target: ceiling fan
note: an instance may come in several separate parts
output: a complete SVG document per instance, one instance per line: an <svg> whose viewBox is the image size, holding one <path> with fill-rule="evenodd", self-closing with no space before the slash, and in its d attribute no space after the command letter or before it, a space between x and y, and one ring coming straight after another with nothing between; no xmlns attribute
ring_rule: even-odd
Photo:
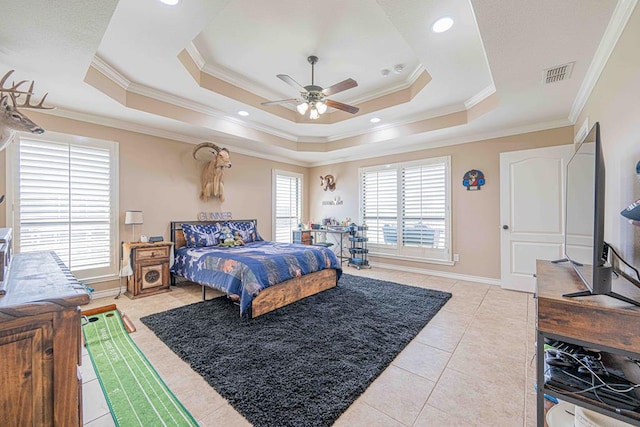
<svg viewBox="0 0 640 427"><path fill-rule="evenodd" d="M293 103L297 104L296 108L300 114L304 115L310 107L309 119L316 119L326 111L327 107L331 107L354 114L360 111L358 107L353 106L329 99L327 97L343 91L357 86L357 82L350 78L335 84L327 88L323 88L314 84L314 67L318 60L318 56L310 56L306 59L312 65L311 84L306 86L301 85L288 75L278 73L277 77L300 91L301 98L293 98L260 103L265 106L287 103Z"/></svg>

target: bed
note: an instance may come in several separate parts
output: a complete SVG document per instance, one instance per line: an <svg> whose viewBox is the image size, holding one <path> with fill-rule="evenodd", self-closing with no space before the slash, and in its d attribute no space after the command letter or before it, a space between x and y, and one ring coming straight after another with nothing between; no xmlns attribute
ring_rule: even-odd
<svg viewBox="0 0 640 427"><path fill-rule="evenodd" d="M254 318L304 298L336 286L342 272L340 262L333 251L325 247L272 242L263 240L257 233L257 220L222 220L218 221L171 221L171 238L174 243L174 261L171 271L171 281L174 286L178 277L203 285L203 300L207 286L221 291L240 305L240 316ZM244 246L228 247L218 247L223 226L230 227L232 234L239 233L245 242Z"/></svg>

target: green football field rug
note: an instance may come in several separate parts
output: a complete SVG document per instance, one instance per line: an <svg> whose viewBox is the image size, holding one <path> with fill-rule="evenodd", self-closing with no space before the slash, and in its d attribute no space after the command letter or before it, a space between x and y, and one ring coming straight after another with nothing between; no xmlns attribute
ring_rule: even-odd
<svg viewBox="0 0 640 427"><path fill-rule="evenodd" d="M88 315L83 330L86 345L96 373L116 425L121 427L142 426L198 426L195 420L169 389L131 338L126 330L121 317L117 309L101 313Z"/></svg>

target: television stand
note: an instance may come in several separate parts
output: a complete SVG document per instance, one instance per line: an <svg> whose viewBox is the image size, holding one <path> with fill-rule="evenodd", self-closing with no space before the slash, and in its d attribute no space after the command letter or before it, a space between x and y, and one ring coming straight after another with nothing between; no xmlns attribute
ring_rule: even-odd
<svg viewBox="0 0 640 427"><path fill-rule="evenodd" d="M640 382L638 366L627 358L634 360L640 359L640 336L637 332L640 328L640 308L635 306L624 306L612 299L588 299L580 301L563 297L563 294L579 293L584 286L579 276L569 264L554 264L548 261L538 260L536 266L537 287L536 292L536 329L537 334L536 365L536 379L537 427L545 426L545 394L549 395L637 426L640 425L640 411L617 411L615 406L605 404L580 393L574 393L559 389L545 382L544 342L546 338L608 353L610 357L610 369L623 371L626 378L635 383ZM640 290L627 281L617 284L629 295L633 295L640 300Z"/></svg>
<svg viewBox="0 0 640 427"><path fill-rule="evenodd" d="M588 296L601 295L605 295L640 307L640 302L636 301L632 299L619 294L615 292L597 293L593 293L587 289L586 291L582 291L565 294L561 295L564 297L568 297L568 298Z"/></svg>

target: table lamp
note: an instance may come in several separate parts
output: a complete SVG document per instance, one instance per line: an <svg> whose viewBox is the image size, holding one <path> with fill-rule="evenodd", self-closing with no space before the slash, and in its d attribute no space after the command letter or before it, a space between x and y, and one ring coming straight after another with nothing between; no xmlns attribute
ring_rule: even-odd
<svg viewBox="0 0 640 427"><path fill-rule="evenodd" d="M136 210L128 210L125 214L125 225L133 225L132 236L132 242L135 242L135 225L143 225L143 212Z"/></svg>

